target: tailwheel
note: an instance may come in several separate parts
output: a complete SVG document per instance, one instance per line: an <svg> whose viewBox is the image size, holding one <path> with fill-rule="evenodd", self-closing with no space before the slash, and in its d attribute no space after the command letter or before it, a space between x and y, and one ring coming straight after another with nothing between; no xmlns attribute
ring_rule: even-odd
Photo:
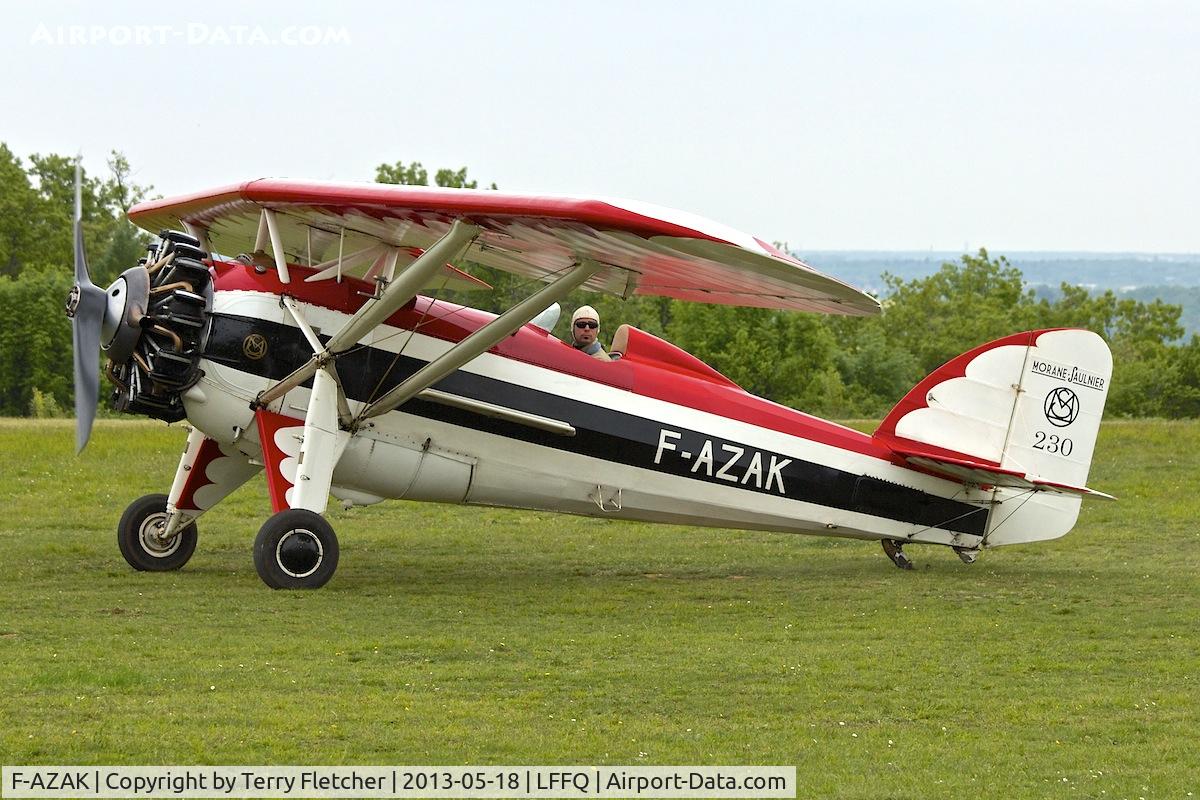
<svg viewBox="0 0 1200 800"><path fill-rule="evenodd" d="M903 542L892 539L883 539L881 542L883 550L896 567L906 570L911 570L915 567L912 562L903 551Z"/></svg>
<svg viewBox="0 0 1200 800"><path fill-rule="evenodd" d="M953 550L965 564L970 565L975 562L980 552L979 548L971 548L952 546Z"/></svg>
<svg viewBox="0 0 1200 800"><path fill-rule="evenodd" d="M320 515L304 509L289 509L275 514L264 523L256 538L254 548L254 563L259 576L272 589L314 589L326 585L338 565L339 551L336 535L327 521Z"/></svg>
<svg viewBox="0 0 1200 800"><path fill-rule="evenodd" d="M141 571L167 571L180 569L190 559L196 548L198 532L195 523L191 523L169 538L164 537L168 515L166 509L167 496L162 494L152 494L141 497L128 506L118 525L118 545L125 560L134 568Z"/></svg>

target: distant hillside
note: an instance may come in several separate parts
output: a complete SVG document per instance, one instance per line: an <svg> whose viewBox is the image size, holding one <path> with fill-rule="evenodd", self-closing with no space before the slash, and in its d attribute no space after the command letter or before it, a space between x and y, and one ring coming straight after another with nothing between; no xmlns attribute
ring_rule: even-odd
<svg viewBox="0 0 1200 800"><path fill-rule="evenodd" d="M1157 299L1183 306L1182 322L1189 334L1200 333L1200 254L1080 253L1048 252L1025 252L1005 253L990 251L991 256L1003 255L1022 272L1028 284L1038 290L1039 295L1052 298L1058 294L1057 289L1063 282L1101 291L1111 289L1124 296L1145 301ZM883 291L882 273L887 272L907 280L924 277L936 272L946 261L958 261L962 254L952 252L876 251L810 251L795 254L815 268L854 285L876 292Z"/></svg>
<svg viewBox="0 0 1200 800"><path fill-rule="evenodd" d="M1004 255L1013 265L1021 269L1029 283L1056 286L1063 282L1104 289L1126 289L1147 285L1170 286L1200 286L1200 254L1063 253L1055 252L1025 252L1007 253L989 251L992 256ZM809 251L795 254L819 270L868 289L882 288L880 277L886 271L908 280L933 274L945 261L958 261L962 254L953 252L873 251Z"/></svg>

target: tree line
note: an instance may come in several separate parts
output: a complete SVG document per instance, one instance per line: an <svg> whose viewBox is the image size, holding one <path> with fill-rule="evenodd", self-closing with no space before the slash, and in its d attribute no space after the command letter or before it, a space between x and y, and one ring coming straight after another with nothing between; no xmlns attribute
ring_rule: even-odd
<svg viewBox="0 0 1200 800"><path fill-rule="evenodd" d="M931 276L908 280L884 274L883 315L869 318L837 317L690 303L655 297L620 298L578 291L568 298L558 334L564 335L571 308L586 303L597 307L608 336L624 322L669 340L718 369L748 391L807 412L837 418L881 416L924 376L951 358L979 344L1021 330L1046 327L1085 327L1103 335L1113 351L1115 365L1107 409L1108 416L1200 417L1200 335L1184 340L1180 306L1085 290L1065 283L1054 298L1038 297L1010 262L981 250L944 264ZM26 164L0 143L0 416L55 415L72 406L71 331L62 309L72 282L73 159L58 155L31 155ZM84 233L95 283L104 286L141 257L150 237L127 221L127 208L149 195L151 188L133 183L129 161L114 151L103 176L86 175L83 184ZM531 280L467 262L459 265L494 286L491 292L443 292L441 298L497 312L536 289ZM377 182L428 185L428 171L418 162L379 165ZM479 188L465 168L435 170L433 183L444 187Z"/></svg>

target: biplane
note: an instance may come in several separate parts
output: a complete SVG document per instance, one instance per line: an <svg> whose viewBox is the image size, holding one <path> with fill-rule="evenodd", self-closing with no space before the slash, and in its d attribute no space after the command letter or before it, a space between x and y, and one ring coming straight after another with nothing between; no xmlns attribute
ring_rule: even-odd
<svg viewBox="0 0 1200 800"><path fill-rule="evenodd" d="M609 518L880 540L894 564L912 568L902 547L911 543L946 545L969 564L982 549L1060 537L1074 527L1083 497L1108 497L1085 486L1113 365L1108 348L1096 333L1073 329L1027 331L987 343L952 360L920 382L870 436L757 397L673 344L626 324L615 330L612 348L624 357L608 363L589 357L551 335L558 304L575 289L814 313L865 315L880 313L880 302L753 237L691 214L631 201L403 186L344 184L265 179L138 205L129 212L131 221L159 236L144 259L103 290L90 282L76 213L76 284L67 303L74 328L78 449L87 443L98 400L97 349L104 349L116 409L192 426L170 490L132 501L117 526L120 550L132 568L155 571L179 569L196 550L198 519L246 481L264 472L273 513L258 531L252 553L259 577L272 588L317 588L329 581L339 561L338 537L324 515L331 495L349 507L393 498L535 509ZM473 262L526 277L535 288L498 316L433 298L441 288L481 284L451 263Z"/></svg>

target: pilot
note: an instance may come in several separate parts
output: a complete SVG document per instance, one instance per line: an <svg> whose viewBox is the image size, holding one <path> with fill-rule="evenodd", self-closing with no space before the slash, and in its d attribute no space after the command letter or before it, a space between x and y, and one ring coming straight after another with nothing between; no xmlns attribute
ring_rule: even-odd
<svg viewBox="0 0 1200 800"><path fill-rule="evenodd" d="M572 324L571 331L573 347L594 358L607 361L612 360L609 354L605 352L598 339L599 333L599 314L593 307L585 305L577 309L572 316Z"/></svg>

